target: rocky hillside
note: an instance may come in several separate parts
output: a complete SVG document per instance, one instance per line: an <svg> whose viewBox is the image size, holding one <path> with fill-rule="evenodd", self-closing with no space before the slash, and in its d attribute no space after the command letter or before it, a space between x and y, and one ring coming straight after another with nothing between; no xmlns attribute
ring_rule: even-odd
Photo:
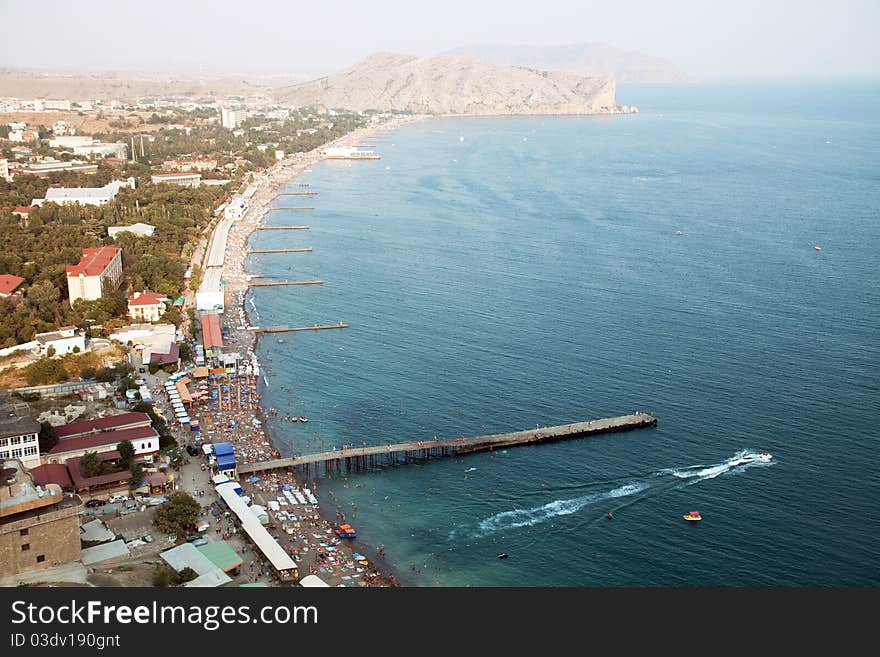
<svg viewBox="0 0 880 657"><path fill-rule="evenodd" d="M510 46L494 45L475 45L458 48L444 54L458 56L499 64L533 67L548 70L567 71L586 76L613 74L619 83L687 83L697 81L682 72L669 60L632 51L621 50L604 43L595 42L551 47L515 45Z"/></svg>
<svg viewBox="0 0 880 657"><path fill-rule="evenodd" d="M525 114L594 114L619 112L615 98L616 85L613 76L585 77L570 73L545 71L521 67L506 66L449 56L420 57L389 53L378 53L343 71L310 82L277 89L274 95L280 102L296 106L323 105L330 108L394 110L433 114L505 115Z"/></svg>

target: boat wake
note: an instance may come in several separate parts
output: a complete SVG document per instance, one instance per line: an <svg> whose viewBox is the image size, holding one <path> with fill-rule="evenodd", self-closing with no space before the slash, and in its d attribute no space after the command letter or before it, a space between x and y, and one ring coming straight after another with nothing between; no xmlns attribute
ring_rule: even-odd
<svg viewBox="0 0 880 657"><path fill-rule="evenodd" d="M537 507L500 512L479 522L476 537L496 532L535 525L560 516L569 515L603 501L637 495L651 489L677 489L728 473L736 474L750 467L772 465L772 461L758 452L743 450L721 463L710 465L698 465L660 470L607 491L587 494L576 498L556 500Z"/></svg>

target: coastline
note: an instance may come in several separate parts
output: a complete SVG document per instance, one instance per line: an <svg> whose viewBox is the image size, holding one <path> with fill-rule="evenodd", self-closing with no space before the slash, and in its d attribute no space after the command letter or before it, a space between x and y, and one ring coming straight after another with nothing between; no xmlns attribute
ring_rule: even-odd
<svg viewBox="0 0 880 657"><path fill-rule="evenodd" d="M253 275L246 267L248 242L255 231L264 222L270 203L276 198L278 190L302 173L326 158L319 154L324 145L299 157L288 158L257 176L253 184L258 188L247 214L232 226L229 232L222 273L226 286L225 312L232 340L240 351L255 354L259 345L259 334L249 328L254 325L245 305L250 280ZM358 552L347 540L330 546L327 541L335 538L331 512L318 503L314 516L302 516L298 518L299 537L291 538L270 525L269 530L286 550L292 553L300 568L300 579L307 574L315 574L326 580L339 579L330 585L353 585L356 580L358 586L398 586L397 580L387 564L379 565ZM317 481L308 482L303 474L289 470L266 472L256 481L241 481L242 488L257 503L266 504L268 493L288 483L317 491ZM380 124L361 127L334 141L351 145L424 118L420 115L408 115ZM269 412L261 398L255 409L255 415L270 442L272 452L279 453L268 420ZM260 460L276 456L261 453ZM343 554L341 565L335 554ZM352 574L343 574L343 569L350 569ZM376 553L375 546L368 551Z"/></svg>

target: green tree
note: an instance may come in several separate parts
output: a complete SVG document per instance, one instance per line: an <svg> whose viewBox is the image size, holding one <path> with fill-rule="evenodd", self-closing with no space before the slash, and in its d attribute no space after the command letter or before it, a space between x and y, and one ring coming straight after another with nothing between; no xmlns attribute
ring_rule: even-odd
<svg viewBox="0 0 880 657"><path fill-rule="evenodd" d="M34 386L61 382L67 380L67 373L62 363L58 360L50 358L42 358L29 364L24 370L25 377L29 385Z"/></svg>
<svg viewBox="0 0 880 657"><path fill-rule="evenodd" d="M120 454L120 463L123 468L127 468L133 462L135 454L135 449L130 440L121 441L117 446L117 450Z"/></svg>
<svg viewBox="0 0 880 657"><path fill-rule="evenodd" d="M82 475L88 478L104 474L104 464L96 451L86 451L80 461L80 468Z"/></svg>
<svg viewBox="0 0 880 657"><path fill-rule="evenodd" d="M154 518L154 523L159 530L167 534L182 535L194 528L194 524L201 510L199 503L186 492L178 492L172 494L166 502L157 508Z"/></svg>
<svg viewBox="0 0 880 657"><path fill-rule="evenodd" d="M134 461L129 464L129 470L131 475L130 482L130 488L133 489L139 488L144 479L144 470L143 466L140 462Z"/></svg>
<svg viewBox="0 0 880 657"><path fill-rule="evenodd" d="M159 563L154 569L152 576L152 583L154 587L168 587L177 583L177 574L172 571L169 567Z"/></svg>
<svg viewBox="0 0 880 657"><path fill-rule="evenodd" d="M56 350L54 346L49 346L49 347L46 352L46 357L48 358L52 358L57 354Z"/></svg>
<svg viewBox="0 0 880 657"><path fill-rule="evenodd" d="M185 583L193 580L197 578L198 574L195 570L188 566L182 569L178 574L179 579L181 583Z"/></svg>
<svg viewBox="0 0 880 657"><path fill-rule="evenodd" d="M57 430L48 422L41 422L41 430L38 437L39 445L41 454L45 454L57 444L58 440Z"/></svg>

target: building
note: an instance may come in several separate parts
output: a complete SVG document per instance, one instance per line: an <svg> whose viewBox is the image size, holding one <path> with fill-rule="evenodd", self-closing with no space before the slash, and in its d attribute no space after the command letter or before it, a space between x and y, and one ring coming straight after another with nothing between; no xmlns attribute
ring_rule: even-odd
<svg viewBox="0 0 880 657"><path fill-rule="evenodd" d="M84 249L82 258L77 265L71 265L66 268L69 297L72 306L77 299L92 300L102 298L105 281L115 289L119 284L122 274L122 264L121 249L115 247L104 246L100 247Z"/></svg>
<svg viewBox="0 0 880 657"><path fill-rule="evenodd" d="M12 178L8 165L8 159L4 158L0 158L0 178L1 178L8 182L12 182Z"/></svg>
<svg viewBox="0 0 880 657"><path fill-rule="evenodd" d="M224 108L221 108L221 123L222 127L233 130L243 123L247 116L246 110L232 110Z"/></svg>
<svg viewBox="0 0 880 657"><path fill-rule="evenodd" d="M175 342L176 336L176 327L172 324L134 324L123 328L108 337L113 340L126 344L130 344L133 352L140 353L142 362L151 362L153 352L159 354L168 354L172 352L172 346Z"/></svg>
<svg viewBox="0 0 880 657"><path fill-rule="evenodd" d="M66 99L41 99L43 110L48 110L71 111L71 101Z"/></svg>
<svg viewBox="0 0 880 657"><path fill-rule="evenodd" d="M24 281L25 279L21 277L8 274L0 274L0 298L4 298L14 295L12 294L19 295L22 293L16 290Z"/></svg>
<svg viewBox="0 0 880 657"><path fill-rule="evenodd" d="M108 227L108 236L115 239L118 234L128 232L140 237L152 237L155 232L155 226L140 222L127 226L116 226Z"/></svg>
<svg viewBox="0 0 880 657"><path fill-rule="evenodd" d="M98 168L98 164L90 164L86 162L73 160L65 162L50 159L39 163L23 164L15 166L15 173L21 173L30 174L42 177L47 177L52 173L65 171L69 171L86 174L95 174Z"/></svg>
<svg viewBox="0 0 880 657"><path fill-rule="evenodd" d="M163 168L174 171L188 172L192 171L201 172L212 171L217 168L217 160L212 158L205 158L201 157L199 158L186 160L182 159L171 160L163 163Z"/></svg>
<svg viewBox="0 0 880 657"><path fill-rule="evenodd" d="M35 142L39 140L39 133L33 130L21 129L23 130L10 130L8 134L7 139L11 142L24 143Z"/></svg>
<svg viewBox="0 0 880 657"><path fill-rule="evenodd" d="M16 575L26 571L78 560L81 556L79 517L83 510L82 500L76 495L64 493L58 484L50 483L43 486L36 483L20 461L9 460L0 465L0 562L3 566L2 575Z"/></svg>
<svg viewBox="0 0 880 657"><path fill-rule="evenodd" d="M196 307L198 311L224 312L225 304L225 286L222 279L222 267L213 266L207 268L204 273L201 283L196 294Z"/></svg>
<svg viewBox="0 0 880 657"><path fill-rule="evenodd" d="M38 435L41 429L40 423L33 419L26 410L16 409L4 404L0 409L0 462L9 459L19 459L27 467L33 467L40 464L40 453Z"/></svg>
<svg viewBox="0 0 880 657"><path fill-rule="evenodd" d="M38 353L43 354L48 354L49 350L53 349L55 355L64 355L70 353L77 353L85 351L85 336L74 327L62 327L56 331L36 334L34 339L38 344Z"/></svg>
<svg viewBox="0 0 880 657"><path fill-rule="evenodd" d="M20 225L25 228L28 227L29 221L29 215L32 211L36 210L38 206L18 206L13 209L13 214L20 218Z"/></svg>
<svg viewBox="0 0 880 657"><path fill-rule="evenodd" d="M198 187L201 181L201 173L162 173L160 174L154 174L150 177L153 184L173 184L181 186Z"/></svg>
<svg viewBox="0 0 880 657"><path fill-rule="evenodd" d="M120 189L128 187L135 189L135 178L130 178L126 181L113 181L102 187L96 188L48 188L45 199L34 199L32 205L41 205L47 202L51 202L59 204L76 204L100 206L106 204L116 196Z"/></svg>
<svg viewBox="0 0 880 657"><path fill-rule="evenodd" d="M218 359L221 353L223 346L223 342L222 333L219 321L219 316L214 314L210 314L201 316L202 339L206 356L210 359Z"/></svg>
<svg viewBox="0 0 880 657"><path fill-rule="evenodd" d="M56 429L59 440L45 455L49 463L68 463L71 458L81 458L88 450L113 458L118 444L126 440L131 442L134 448L136 458L150 463L159 450L159 437L146 413L131 412L92 420L76 422L61 426Z"/></svg>
<svg viewBox="0 0 880 657"><path fill-rule="evenodd" d="M123 159L127 158L126 144L122 142L104 143L89 136L77 135L65 135L52 138L49 142L50 147L62 149L70 149L74 154L79 155L91 156L93 155L117 157Z"/></svg>
<svg viewBox="0 0 880 657"><path fill-rule="evenodd" d="M170 301L170 298L164 295L147 291L136 292L128 298L128 315L134 319L149 322L158 322L160 318L166 311L166 303Z"/></svg>
<svg viewBox="0 0 880 657"><path fill-rule="evenodd" d="M242 218L247 212L249 205L248 199L247 199L242 196L235 195L228 203L224 211L224 217L228 219L237 220Z"/></svg>

